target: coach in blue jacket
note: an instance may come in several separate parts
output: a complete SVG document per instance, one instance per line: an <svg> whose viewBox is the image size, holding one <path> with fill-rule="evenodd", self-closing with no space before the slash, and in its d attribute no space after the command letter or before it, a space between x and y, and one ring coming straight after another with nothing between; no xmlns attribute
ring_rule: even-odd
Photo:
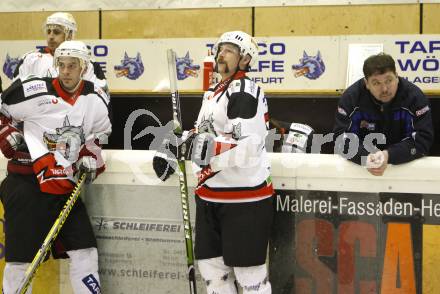
<svg viewBox="0 0 440 294"><path fill-rule="evenodd" d="M364 165L371 174L378 176L382 176L389 164L402 164L421 157L427 155L433 142L434 136L431 113L431 108L428 100L418 87L405 79L397 76L395 62L390 55L380 53L366 59L363 66L364 77L346 89L339 102L336 113L334 131L336 141L335 152L358 164Z"/></svg>

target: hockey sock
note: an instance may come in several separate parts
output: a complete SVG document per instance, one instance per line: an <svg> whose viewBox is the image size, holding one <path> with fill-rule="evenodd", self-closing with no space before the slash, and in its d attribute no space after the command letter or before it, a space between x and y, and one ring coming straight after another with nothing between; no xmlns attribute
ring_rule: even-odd
<svg viewBox="0 0 440 294"><path fill-rule="evenodd" d="M234 272L238 282L243 289L243 294L272 294L271 288L271 284L268 280L267 273L267 269L265 264L261 265L248 267L234 267Z"/></svg>
<svg viewBox="0 0 440 294"><path fill-rule="evenodd" d="M21 284L25 276L25 272L28 267L30 263L6 262L3 274L3 294L15 294L17 290L21 287ZM25 294L32 294L32 286L31 284Z"/></svg>
<svg viewBox="0 0 440 294"><path fill-rule="evenodd" d="M98 254L96 248L86 248L88 249L83 249L68 251L67 252L70 258L70 277L73 290L75 294L100 294L101 292L99 280L98 269Z"/></svg>
<svg viewBox="0 0 440 294"><path fill-rule="evenodd" d="M199 270L206 284L207 290L207 294L213 294L217 293L228 294L237 294L237 290L234 283L235 278L233 273L232 268L225 265L222 257L217 257L215 258L198 260L198 264Z"/></svg>

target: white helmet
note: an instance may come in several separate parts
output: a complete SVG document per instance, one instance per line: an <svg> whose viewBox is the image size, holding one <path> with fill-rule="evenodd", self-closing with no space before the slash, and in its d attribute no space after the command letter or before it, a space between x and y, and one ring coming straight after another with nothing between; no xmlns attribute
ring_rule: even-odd
<svg viewBox="0 0 440 294"><path fill-rule="evenodd" d="M71 13L63 12L56 12L47 17L46 22L43 27L43 29L46 34L47 27L51 25L58 25L63 27L64 28L64 32L66 36L66 40L69 40L74 39L75 32L77 31L77 25L75 20Z"/></svg>
<svg viewBox="0 0 440 294"><path fill-rule="evenodd" d="M244 32L240 31L230 31L232 32L227 32L222 35L214 46L213 49L213 53L217 58L218 50L219 46L224 43L229 43L234 44L239 47L241 56L245 56L248 54L250 55L251 59L248 66L252 66L255 62L257 58L258 54L258 46L256 40L248 34Z"/></svg>
<svg viewBox="0 0 440 294"><path fill-rule="evenodd" d="M54 57L54 66L58 68L59 62L58 58L63 57L75 57L79 59L81 67L84 71L86 67L90 60L90 51L84 43L80 41L65 41L59 45L59 47L55 50Z"/></svg>

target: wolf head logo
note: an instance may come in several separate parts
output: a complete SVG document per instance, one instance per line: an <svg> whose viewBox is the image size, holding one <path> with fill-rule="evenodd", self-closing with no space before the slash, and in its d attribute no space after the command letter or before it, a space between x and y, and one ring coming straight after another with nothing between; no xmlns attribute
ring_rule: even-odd
<svg viewBox="0 0 440 294"><path fill-rule="evenodd" d="M177 76L178 80L183 80L190 76L195 77L199 76L198 75L198 71L200 70L200 65L197 65L193 64L193 59L191 59L189 55L189 50L184 57L176 57L176 66Z"/></svg>
<svg viewBox="0 0 440 294"><path fill-rule="evenodd" d="M55 129L55 133L51 133L45 132L43 135L44 141L48 147L49 151L57 151L61 153L68 161L73 162L77 160L81 146L85 143L85 135L82 126L72 126L69 121L68 117L66 116L63 123L63 126Z"/></svg>
<svg viewBox="0 0 440 294"><path fill-rule="evenodd" d="M124 57L125 58L121 60L121 65L118 65L114 66L114 69L117 77L125 76L126 77L131 80L135 80L139 78L143 73L144 71L144 67L141 56L139 52L137 53L136 57L129 57L127 53L125 51Z"/></svg>
<svg viewBox="0 0 440 294"><path fill-rule="evenodd" d="M295 72L294 77L304 76L309 79L316 79L320 77L325 71L325 66L321 56L319 49L316 56L309 56L304 50L303 55L304 56L300 59L300 63L292 65L292 68Z"/></svg>
<svg viewBox="0 0 440 294"><path fill-rule="evenodd" d="M13 75L14 73L16 68L20 62L20 58L19 57L15 58L10 57L9 54L6 54L6 58L3 67L3 72L9 79L13 79Z"/></svg>
<svg viewBox="0 0 440 294"><path fill-rule="evenodd" d="M197 129L198 133L208 133L212 134L217 135L213 124L214 122L213 115L211 114L207 117L203 116L200 123L198 124Z"/></svg>

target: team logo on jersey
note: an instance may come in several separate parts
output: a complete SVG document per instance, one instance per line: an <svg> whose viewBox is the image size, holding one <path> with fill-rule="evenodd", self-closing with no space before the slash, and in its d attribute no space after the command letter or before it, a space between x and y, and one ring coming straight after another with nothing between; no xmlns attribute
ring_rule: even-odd
<svg viewBox="0 0 440 294"><path fill-rule="evenodd" d="M216 135L216 132L213 125L214 120L212 114L210 114L208 118L202 117L200 124L197 127L197 132L201 134L202 133L210 133Z"/></svg>
<svg viewBox="0 0 440 294"><path fill-rule="evenodd" d="M141 55L138 51L136 57L129 57L127 53L125 51L124 57L121 61L121 65L115 65L114 67L115 73L117 78L124 76L129 79L131 80L135 80L139 78L144 72L144 66L142 60Z"/></svg>
<svg viewBox="0 0 440 294"><path fill-rule="evenodd" d="M55 133L44 132L43 137L46 144L49 150L53 152L56 151L60 153L64 158L71 162L75 162L77 160L79 152L81 147L85 142L85 136L84 131L82 126L72 126L69 121L68 116L66 116L63 123L63 126L55 129Z"/></svg>
<svg viewBox="0 0 440 294"><path fill-rule="evenodd" d="M200 69L200 65L193 64L193 59L190 58L189 51L188 51L184 57L176 57L176 66L177 76L178 80L183 80L191 76L192 77L198 77L198 72Z"/></svg>
<svg viewBox="0 0 440 294"><path fill-rule="evenodd" d="M232 136L233 139L238 140L240 139L242 135L241 132L241 123L236 124L238 125L233 125Z"/></svg>
<svg viewBox="0 0 440 294"><path fill-rule="evenodd" d="M9 54L6 54L6 58L3 67L3 72L9 79L13 79L13 75L17 67L20 62L20 58L19 57L15 58L9 56Z"/></svg>
<svg viewBox="0 0 440 294"><path fill-rule="evenodd" d="M375 130L376 123L375 125L375 123L371 123L367 121L363 120L360 123L360 128L364 128L370 130L370 131Z"/></svg>
<svg viewBox="0 0 440 294"><path fill-rule="evenodd" d="M304 50L303 53L303 57L298 61L301 63L292 65L292 69L295 71L294 76L296 77L305 76L306 78L314 80L319 78L325 71L325 65L322 59L320 51L318 49L317 55L313 56L309 56Z"/></svg>

